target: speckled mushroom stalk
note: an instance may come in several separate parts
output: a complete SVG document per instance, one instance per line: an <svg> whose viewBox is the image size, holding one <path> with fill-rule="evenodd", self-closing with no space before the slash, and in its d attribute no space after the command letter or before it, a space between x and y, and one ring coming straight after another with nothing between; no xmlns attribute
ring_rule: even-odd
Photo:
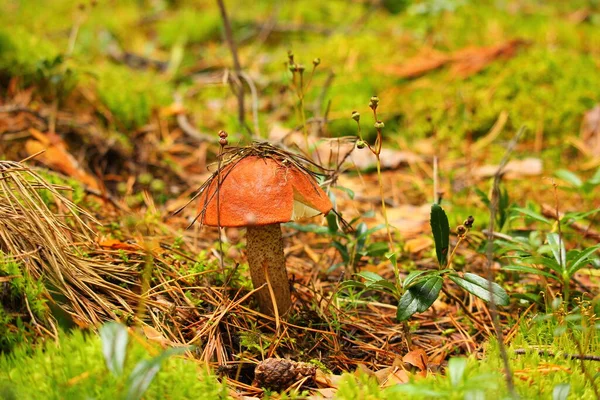
<svg viewBox="0 0 600 400"><path fill-rule="evenodd" d="M289 283L286 270L282 234L280 224L272 224L261 226L247 226L247 255L251 277L254 287L257 288L267 283L267 277L273 291L273 296L277 306L278 314L281 316L286 314L289 310L291 306L291 299ZM269 291L268 286L266 286L257 292L257 299L260 309L265 313L269 315L274 315L273 299Z"/></svg>
<svg viewBox="0 0 600 400"><path fill-rule="evenodd" d="M200 206L203 212L203 223L210 226L233 227L247 227L247 255L251 277L255 288L263 287L255 294L262 313L275 316L274 298L279 316L285 315L291 308L290 288L285 267L285 262L280 224L303 217L310 217L320 214L326 214L331 210L332 205L327 195L318 185L310 174L284 159L251 155L226 165L221 171L222 181L217 195L216 190L216 178L211 182L201 195ZM268 282L273 292L273 297L270 293ZM217 196L220 199L217 211Z"/></svg>

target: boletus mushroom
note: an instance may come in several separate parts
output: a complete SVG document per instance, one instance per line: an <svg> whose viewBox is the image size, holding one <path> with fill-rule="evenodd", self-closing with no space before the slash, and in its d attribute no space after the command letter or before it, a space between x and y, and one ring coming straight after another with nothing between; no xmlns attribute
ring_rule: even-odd
<svg viewBox="0 0 600 400"><path fill-rule="evenodd" d="M327 195L318 185L312 173L305 169L294 159L287 158L283 152L263 154L258 150L236 157L220 169L204 187L200 195L199 205L202 209L201 222L209 226L232 227L247 227L247 255L251 277L254 287L258 288L269 282L256 293L261 311L269 315L275 315L274 299L279 316L286 314L291 306L290 287L286 271L281 228L279 224L305 217L311 217L321 214L327 214L332 208L332 204ZM273 291L273 296L269 290L269 284Z"/></svg>

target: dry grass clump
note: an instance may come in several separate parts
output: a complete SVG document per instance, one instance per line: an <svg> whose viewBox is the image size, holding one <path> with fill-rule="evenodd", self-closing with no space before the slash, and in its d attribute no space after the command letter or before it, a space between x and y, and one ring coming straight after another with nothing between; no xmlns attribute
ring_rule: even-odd
<svg viewBox="0 0 600 400"><path fill-rule="evenodd" d="M116 318L115 310L133 312L132 305L139 304L139 297L130 288L139 286L137 272L128 267L85 257L85 252L92 249L94 233L88 224L98 222L88 213L59 192L71 188L49 184L38 174L22 163L9 161L0 161L0 249L7 257L20 263L27 274L34 279L42 279L48 291L47 299L60 298L58 305L82 325L96 325L103 320ZM42 190L53 198L57 210L51 210L43 201Z"/></svg>

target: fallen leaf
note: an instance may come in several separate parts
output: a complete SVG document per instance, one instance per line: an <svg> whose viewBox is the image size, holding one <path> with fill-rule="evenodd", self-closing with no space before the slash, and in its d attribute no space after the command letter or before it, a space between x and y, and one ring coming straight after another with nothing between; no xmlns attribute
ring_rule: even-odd
<svg viewBox="0 0 600 400"><path fill-rule="evenodd" d="M355 375L366 374L367 376L376 377L376 373L369 368L363 364L358 363L357 366L356 370L354 372Z"/></svg>
<svg viewBox="0 0 600 400"><path fill-rule="evenodd" d="M431 237L427 236L420 236L415 238L407 240L404 245L404 249L409 253L413 254L418 253L429 248L431 248L434 243Z"/></svg>
<svg viewBox="0 0 600 400"><path fill-rule="evenodd" d="M158 343L164 348L168 347L173 345L173 343L162 335L162 334L152 327L147 325L143 325L142 328L144 334L148 340Z"/></svg>
<svg viewBox="0 0 600 400"><path fill-rule="evenodd" d="M387 367L375 372L375 377L377 378L378 382L381 387L386 387L393 386L399 384L407 383L410 379L408 373L403 369L399 367L395 366L390 366L392 367Z"/></svg>
<svg viewBox="0 0 600 400"><path fill-rule="evenodd" d="M117 239L107 239L100 242L99 243L100 247L116 250L122 250L135 251L140 250L139 246L123 242Z"/></svg>
<svg viewBox="0 0 600 400"><path fill-rule="evenodd" d="M428 356L424 350L420 348L416 348L405 355L402 360L406 363L418 368L419 370L424 371L427 369L428 360Z"/></svg>
<svg viewBox="0 0 600 400"><path fill-rule="evenodd" d="M568 21L572 22L573 23L578 24L589 20L594 14L591 9L587 8L582 8L577 10L576 10L567 16Z"/></svg>
<svg viewBox="0 0 600 400"><path fill-rule="evenodd" d="M451 56L432 49L424 49L415 57L408 60L400 66L394 66L382 67L380 70L402 78L415 78L442 67L452 60Z"/></svg>
<svg viewBox="0 0 600 400"><path fill-rule="evenodd" d="M600 104L585 113L582 122L580 132L580 137L585 146L585 150L591 155L595 157L600 157Z"/></svg>
<svg viewBox="0 0 600 400"><path fill-rule="evenodd" d="M513 179L522 176L536 176L542 174L543 168L542 159L529 157L522 160L512 160L507 163L504 169L504 176L509 179ZM498 165L485 165L474 169L473 174L479 178L488 178L494 176L498 170Z"/></svg>
<svg viewBox="0 0 600 400"><path fill-rule="evenodd" d="M409 79L418 77L447 65L451 65L451 74L461 78L466 78L475 74L482 70L494 61L501 58L505 59L513 57L519 48L528 43L521 39L513 39L502 43L484 47L469 47L462 49L450 54L446 54L432 49L426 49L416 56L408 60L399 66L384 66L380 68L381 71L402 78Z"/></svg>
<svg viewBox="0 0 600 400"><path fill-rule="evenodd" d="M173 103L169 105L160 109L159 113L161 117L166 118L174 115L178 115L186 112L185 107L181 104L177 103Z"/></svg>
<svg viewBox="0 0 600 400"><path fill-rule="evenodd" d="M85 172L79 165L76 159L66 150L66 146L62 143L55 144L51 142L56 142L56 138L45 138L44 142L33 139L28 140L25 144L25 149L30 156L39 153L35 158L47 166L79 181L91 189L99 190L99 185L95 178ZM31 129L31 131L34 137L39 135L33 134L37 130Z"/></svg>
<svg viewBox="0 0 600 400"><path fill-rule="evenodd" d="M389 374L388 378L382 385L382 387L387 387L394 386L398 384L404 384L409 382L410 378L407 372L403 369L401 369L397 368L396 370Z"/></svg>
<svg viewBox="0 0 600 400"><path fill-rule="evenodd" d="M466 48L457 52L453 53L452 58L453 64L450 72L457 77L466 78L476 74L482 70L495 60L512 58L516 53L519 48L526 44L525 40L518 39L514 39L497 45L484 47L476 47Z"/></svg>
<svg viewBox="0 0 600 400"><path fill-rule="evenodd" d="M430 232L429 218L431 205L429 204L424 204L420 206L416 206L407 204L403 204L396 207L391 207L387 208L387 213L390 225L406 239L413 238L425 232ZM379 213L378 215L377 224L384 223L383 217L379 218Z"/></svg>
<svg viewBox="0 0 600 400"><path fill-rule="evenodd" d="M329 375L325 374L322 370L318 369L317 370L315 374L314 380L317 385L324 387L332 387L332 382Z"/></svg>

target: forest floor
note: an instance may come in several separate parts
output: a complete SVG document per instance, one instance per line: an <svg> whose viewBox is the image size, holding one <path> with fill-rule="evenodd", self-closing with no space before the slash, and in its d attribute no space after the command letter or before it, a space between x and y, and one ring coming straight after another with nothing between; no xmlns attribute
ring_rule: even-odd
<svg viewBox="0 0 600 400"><path fill-rule="evenodd" d="M77 330L90 331L113 319L129 326L138 354L191 345L186 354L196 367L209 366L205 381L227 382L227 396L377 398L411 397L482 398L511 394L511 384L522 398L598 398L600 341L596 316L600 313L600 221L600 8L593 2L482 1L455 0L399 1L262 1L250 7L237 0L225 2L229 34L217 1L69 1L7 1L0 3L0 332L0 393L36 398L112 394L128 386L105 372L107 336L89 338L90 360L83 355L44 385L30 385L26 372L45 356L70 359L66 349L86 342ZM228 132L228 149L265 141L305 157L325 169L323 185L342 220L322 217L282 225L293 308L284 319L259 312L249 274L244 228L210 228L193 222L202 208L190 199L218 168L220 130ZM427 307L401 322L402 299L414 277L443 270L443 284ZM143 398L185 398L185 390L213 390L216 398L224 393L215 385L170 387L167 379L181 375L197 382L197 375L174 363L162 368ZM255 365L271 357L290 359L309 372L278 386L255 380ZM511 296L509 304L492 307L448 275L490 277ZM451 263L440 266L439 239L432 234L432 203L440 201L449 219ZM455 233L471 215L475 222L465 235ZM36 351L52 342L63 343L55 353ZM371 147L376 150L379 130L381 174ZM376 117L368 105L375 94L378 100Z"/></svg>

